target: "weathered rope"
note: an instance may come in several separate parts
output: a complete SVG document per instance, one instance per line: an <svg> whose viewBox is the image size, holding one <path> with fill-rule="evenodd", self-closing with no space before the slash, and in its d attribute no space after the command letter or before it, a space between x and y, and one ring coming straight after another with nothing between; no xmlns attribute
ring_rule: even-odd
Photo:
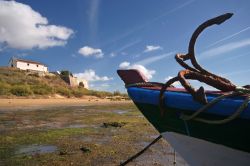
<svg viewBox="0 0 250 166"><path fill-rule="evenodd" d="M222 99L229 96L234 95L250 94L250 90L248 86L244 87L238 87L225 78L216 75L206 70L199 65L195 57L195 53L194 49L196 40L203 30L215 24L219 25L228 19L232 17L233 13L227 13L222 15L206 21L197 28L193 34L190 40L187 54L177 54L175 57L176 61L186 69L180 71L177 76L169 80L162 86L159 97L159 105L162 116L165 112L164 93L167 87L171 86L174 82L179 81L184 88L191 94L194 100L200 103L206 105L190 116L185 116L184 120L185 119L192 119ZM196 91L186 79L196 80L207 84L211 86L224 92L230 92L219 97L212 101L213 102L208 103L204 88L202 86ZM236 111L237 115L245 109L244 104L242 104L242 107L240 106L239 110ZM234 113L231 118L226 118L223 122L227 122L231 119L237 117ZM193 67L189 66L188 64L183 61L190 60ZM200 121L204 122L207 120L201 120Z"/></svg>
<svg viewBox="0 0 250 166"><path fill-rule="evenodd" d="M187 135L190 136L190 133L188 125L186 120L183 120L186 132Z"/></svg>
<svg viewBox="0 0 250 166"><path fill-rule="evenodd" d="M237 118L245 109L247 107L250 100L250 99L249 95L244 101L241 106L237 109L235 113L228 117L224 119L220 120L210 120L199 118L194 118L195 121L197 121L209 124L224 124L229 122Z"/></svg>
<svg viewBox="0 0 250 166"><path fill-rule="evenodd" d="M137 83L129 84L125 85L125 88L134 87L159 87L163 86L163 83L153 82L141 82Z"/></svg>
<svg viewBox="0 0 250 166"><path fill-rule="evenodd" d="M237 118L247 107L250 100L250 96L247 96L243 103L240 106L232 115L224 119L220 120L210 120L196 117L199 115L199 114L205 111L212 106L221 100L227 97L238 96L243 94L239 92L233 92L228 94L222 95L216 98L209 103L200 108L200 109L191 115L185 115L183 112L180 117L180 118L184 120L185 121L193 120L209 124L224 124L229 122Z"/></svg>
<svg viewBox="0 0 250 166"><path fill-rule="evenodd" d="M239 86L235 88L237 89L234 91L242 93L243 94L250 94L250 89L248 88L243 87ZM248 86L247 84L246 86Z"/></svg>
<svg viewBox="0 0 250 166"><path fill-rule="evenodd" d="M184 116L186 117L181 117L182 119L188 121L186 120L190 120L197 116L201 113L205 111L210 108L210 107L214 105L221 100L227 97L237 96L236 95L236 93L228 93L230 94L225 94L218 97L214 99L209 103L205 105L198 110L196 112L189 116L187 115Z"/></svg>
<svg viewBox="0 0 250 166"><path fill-rule="evenodd" d="M227 123L237 118L245 109L250 101L250 86L238 87L225 78L214 74L206 70L199 65L195 57L195 53L194 49L196 41L198 37L204 29L215 24L219 25L228 19L232 17L233 13L227 13L222 15L206 21L197 28L190 39L189 46L187 54L177 54L175 57L176 61L185 69L180 71L177 76L169 80L164 84L152 82L145 82L126 85L126 88L133 87L161 87L159 98L159 107L162 117L165 112L165 98L164 93L168 87L172 86L173 82L179 81L182 85L192 96L194 100L200 103L205 105L197 111L191 115L182 114L181 117L184 121L188 136L190 134L188 128L186 121L193 120L205 123L212 124L222 124ZM197 116L221 100L227 97L240 96L241 94L247 97L237 110L230 116L224 119L220 120L211 120L199 118ZM197 80L201 82L205 83L215 88L227 93L221 96L220 96L208 103L207 100L204 88L202 86L196 91L186 79ZM123 166L139 156L145 151L152 145L158 141L162 137L161 135L152 142L142 150L124 162L119 165ZM183 61L190 60L193 68Z"/></svg>
<svg viewBox="0 0 250 166"><path fill-rule="evenodd" d="M175 57L176 61L183 67L185 68L185 70L181 70L178 74L179 81L186 90L193 96L194 100L195 100L203 104L207 103L205 92L203 87L201 87L197 90L194 89L186 79L192 79L197 80L201 82L203 82L220 90L225 92L230 91L234 91L236 87L235 85L225 78L222 77L214 74L208 71L201 67L201 66L197 61L195 55L195 49L194 49L198 36L207 28L211 26L216 24L218 25L224 22L228 19L232 17L233 13L228 13L224 14L206 21L199 26L198 27L194 32L190 40L187 54L177 54ZM188 60L190 60L193 67L190 66L184 62Z"/></svg>
<svg viewBox="0 0 250 166"><path fill-rule="evenodd" d="M120 164L120 166L124 166L133 160L138 157L145 152L148 148L154 144L162 138L162 135L160 135L155 139L148 145L140 151L134 155L129 158L125 161Z"/></svg>

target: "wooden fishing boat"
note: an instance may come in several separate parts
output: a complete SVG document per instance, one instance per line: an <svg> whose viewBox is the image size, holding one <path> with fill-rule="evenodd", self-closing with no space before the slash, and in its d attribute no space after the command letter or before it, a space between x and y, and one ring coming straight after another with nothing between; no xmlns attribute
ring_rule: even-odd
<svg viewBox="0 0 250 166"><path fill-rule="evenodd" d="M146 118L190 165L250 165L250 120L249 87L244 87L238 88L226 79L211 73L202 68L197 62L194 55L194 44L198 36L205 28L214 24L220 24L232 16L232 14L228 13L207 21L199 26L193 35L190 41L188 54L184 55L176 55L177 62L186 69L178 73L178 76L170 80L165 84L147 82L144 75L137 70L133 69L127 70L117 70L118 74L124 82L129 96L137 107ZM217 91L206 91L202 88L196 90L184 79L196 79L220 90ZM182 89L169 86L177 80L185 87ZM194 67L193 68L186 64L184 61L190 59Z"/></svg>
<svg viewBox="0 0 250 166"><path fill-rule="evenodd" d="M190 165L198 165L203 164L207 165L212 164L218 164L216 165L225 164L234 165L240 163L239 165L249 165L250 161L250 155L248 154L250 151L250 103L238 117L226 123L218 124L211 124L193 120L184 120L181 116L192 114L203 106L203 105L193 99L193 97L184 89L171 87L166 89L164 93L164 107L165 111L162 115L159 105L159 98L161 86L149 86L146 84L143 86L142 82L146 83L142 74L136 70L118 70L118 73L126 85L133 85L126 88L128 93L128 94L137 107L146 118L164 137L187 161ZM199 115L200 118L215 120L224 119L231 116L242 104L246 97L244 96L226 98L216 104ZM207 91L206 93L208 101L211 101L223 93L219 91ZM141 86L135 86L138 82Z"/></svg>

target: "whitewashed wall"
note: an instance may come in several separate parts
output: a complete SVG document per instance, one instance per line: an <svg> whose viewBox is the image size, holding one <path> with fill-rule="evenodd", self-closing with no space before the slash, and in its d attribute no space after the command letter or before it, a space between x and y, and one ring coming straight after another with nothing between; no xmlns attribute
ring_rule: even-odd
<svg viewBox="0 0 250 166"><path fill-rule="evenodd" d="M17 61L16 66L18 68L22 70L34 70L38 71L47 72L48 70L46 66L39 64L28 63L26 62Z"/></svg>

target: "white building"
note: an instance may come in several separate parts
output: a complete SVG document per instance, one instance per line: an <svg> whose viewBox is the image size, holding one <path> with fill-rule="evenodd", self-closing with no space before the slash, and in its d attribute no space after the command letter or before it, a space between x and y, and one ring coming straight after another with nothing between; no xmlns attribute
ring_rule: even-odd
<svg viewBox="0 0 250 166"><path fill-rule="evenodd" d="M48 67L45 65L39 62L32 61L28 60L13 58L11 58L9 62L9 67L11 67L18 68L22 70L29 70L43 72L48 72Z"/></svg>

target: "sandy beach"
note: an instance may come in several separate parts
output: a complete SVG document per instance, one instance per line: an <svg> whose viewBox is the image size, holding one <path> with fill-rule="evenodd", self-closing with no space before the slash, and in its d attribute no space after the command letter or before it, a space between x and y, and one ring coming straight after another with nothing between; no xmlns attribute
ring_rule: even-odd
<svg viewBox="0 0 250 166"><path fill-rule="evenodd" d="M132 103L132 101L112 101L109 99L89 98L84 99L72 98L53 98L51 99L0 99L0 110L9 109L28 108L39 108L50 107L69 106L74 106L93 105L100 105L117 104Z"/></svg>

